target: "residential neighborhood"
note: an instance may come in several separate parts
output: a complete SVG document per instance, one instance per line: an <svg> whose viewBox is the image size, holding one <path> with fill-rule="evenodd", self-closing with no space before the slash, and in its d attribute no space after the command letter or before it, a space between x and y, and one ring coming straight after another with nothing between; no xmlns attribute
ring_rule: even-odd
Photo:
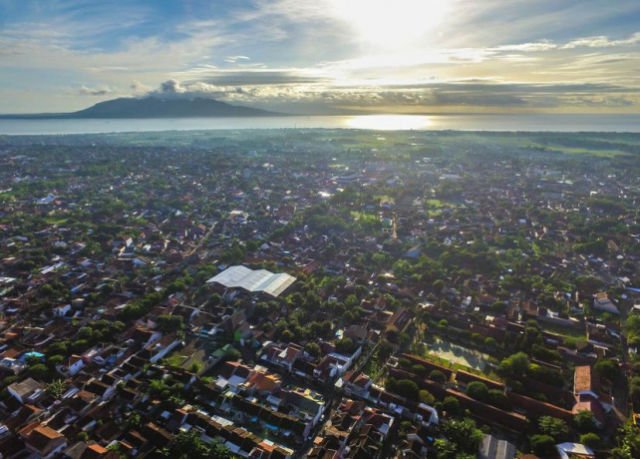
<svg viewBox="0 0 640 459"><path fill-rule="evenodd" d="M49 136L0 136L0 458L244 457L249 458L609 458L631 459L640 454L640 357L640 164L640 135L624 134L491 133L436 131L384 132L298 129Z"/></svg>

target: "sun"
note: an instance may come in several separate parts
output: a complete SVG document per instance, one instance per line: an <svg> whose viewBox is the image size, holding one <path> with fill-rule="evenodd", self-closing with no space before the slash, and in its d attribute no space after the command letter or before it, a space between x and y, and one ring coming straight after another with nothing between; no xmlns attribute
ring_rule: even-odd
<svg viewBox="0 0 640 459"><path fill-rule="evenodd" d="M347 23L356 34L358 39L367 44L389 50L401 48L405 46L414 46L420 42L427 42L432 38L430 34L445 21L450 12L451 0L329 0L330 6L334 15L339 19Z"/></svg>

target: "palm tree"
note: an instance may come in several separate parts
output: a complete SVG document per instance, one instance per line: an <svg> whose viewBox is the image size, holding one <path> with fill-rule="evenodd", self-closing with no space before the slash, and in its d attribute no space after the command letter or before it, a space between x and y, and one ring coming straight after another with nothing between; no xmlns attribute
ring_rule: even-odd
<svg viewBox="0 0 640 459"><path fill-rule="evenodd" d="M64 380L58 379L53 381L48 385L46 390L50 395L56 399L60 399L66 391L67 386Z"/></svg>

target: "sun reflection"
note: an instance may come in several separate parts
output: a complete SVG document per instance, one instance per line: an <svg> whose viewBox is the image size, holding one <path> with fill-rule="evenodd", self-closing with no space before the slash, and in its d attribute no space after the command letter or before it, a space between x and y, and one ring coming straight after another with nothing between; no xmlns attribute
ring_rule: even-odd
<svg viewBox="0 0 640 459"><path fill-rule="evenodd" d="M359 129L382 130L416 130L427 129L431 125L431 121L428 116L416 115L368 115L364 116L357 116L349 117L346 121L346 125L351 128Z"/></svg>

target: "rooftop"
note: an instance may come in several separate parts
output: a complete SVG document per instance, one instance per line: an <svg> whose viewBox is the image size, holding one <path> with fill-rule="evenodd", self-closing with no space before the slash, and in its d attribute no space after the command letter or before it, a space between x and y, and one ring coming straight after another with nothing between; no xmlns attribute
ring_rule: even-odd
<svg viewBox="0 0 640 459"><path fill-rule="evenodd" d="M207 283L217 283L229 288L241 288L251 292L263 292L269 294L270 296L277 297L289 287L297 278L285 273L273 273L265 269L253 270L241 265L236 265L228 268L222 272L208 280Z"/></svg>

